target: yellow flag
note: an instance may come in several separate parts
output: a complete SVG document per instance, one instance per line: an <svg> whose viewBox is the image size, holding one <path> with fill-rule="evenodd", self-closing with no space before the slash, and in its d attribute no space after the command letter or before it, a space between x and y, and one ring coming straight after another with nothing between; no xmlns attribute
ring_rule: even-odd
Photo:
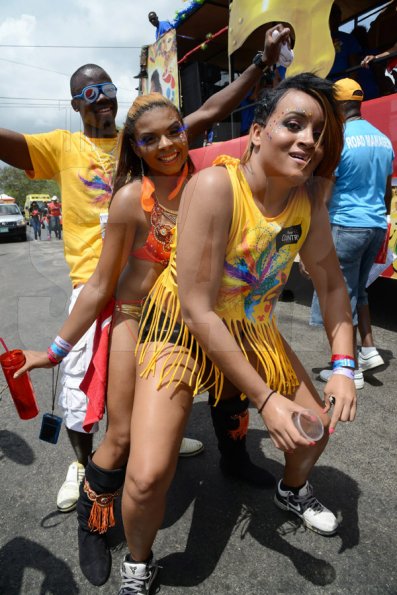
<svg viewBox="0 0 397 595"><path fill-rule="evenodd" d="M295 31L294 61L288 69L288 76L307 71L313 72L319 76L325 77L329 72L334 62L335 52L329 29L328 20L333 0L233 0L231 7L228 36L228 50L230 55L242 46L251 33L261 26L267 23L289 23Z"/></svg>

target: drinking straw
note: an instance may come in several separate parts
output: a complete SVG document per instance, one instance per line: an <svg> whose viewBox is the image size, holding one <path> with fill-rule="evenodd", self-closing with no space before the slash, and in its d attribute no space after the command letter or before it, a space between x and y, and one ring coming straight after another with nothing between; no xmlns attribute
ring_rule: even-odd
<svg viewBox="0 0 397 595"><path fill-rule="evenodd" d="M0 341L4 348L6 352L9 352L9 350L6 345L3 339L0 336Z"/></svg>

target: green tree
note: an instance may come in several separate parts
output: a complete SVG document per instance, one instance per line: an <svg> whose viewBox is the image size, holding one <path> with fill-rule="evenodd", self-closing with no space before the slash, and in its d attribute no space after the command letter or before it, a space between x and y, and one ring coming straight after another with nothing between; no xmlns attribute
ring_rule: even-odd
<svg viewBox="0 0 397 595"><path fill-rule="evenodd" d="M10 166L6 166L0 169L0 193L4 193L15 198L18 205L23 208L27 194L41 194L58 195L59 197L60 191L58 185L54 180L30 180L22 170Z"/></svg>

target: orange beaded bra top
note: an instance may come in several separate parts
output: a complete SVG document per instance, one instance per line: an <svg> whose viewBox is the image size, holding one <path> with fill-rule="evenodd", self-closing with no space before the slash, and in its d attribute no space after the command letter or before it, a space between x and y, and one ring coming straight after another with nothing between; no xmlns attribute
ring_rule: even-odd
<svg viewBox="0 0 397 595"><path fill-rule="evenodd" d="M177 211L173 211L160 205L155 195L155 186L151 179L146 176L142 177L141 205L144 211L150 213L150 230L144 245L132 252L130 255L142 260L145 260L167 266L169 261L171 246L177 215ZM168 201L174 199L180 191L187 177L188 171L188 166L186 163L176 185L168 197Z"/></svg>

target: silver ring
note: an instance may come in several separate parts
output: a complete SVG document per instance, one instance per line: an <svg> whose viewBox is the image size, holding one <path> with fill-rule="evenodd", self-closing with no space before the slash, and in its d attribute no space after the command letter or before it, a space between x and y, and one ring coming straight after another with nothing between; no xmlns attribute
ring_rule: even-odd
<svg viewBox="0 0 397 595"><path fill-rule="evenodd" d="M329 397L329 401L331 405L335 405L336 400L334 396L335 395L330 395Z"/></svg>

